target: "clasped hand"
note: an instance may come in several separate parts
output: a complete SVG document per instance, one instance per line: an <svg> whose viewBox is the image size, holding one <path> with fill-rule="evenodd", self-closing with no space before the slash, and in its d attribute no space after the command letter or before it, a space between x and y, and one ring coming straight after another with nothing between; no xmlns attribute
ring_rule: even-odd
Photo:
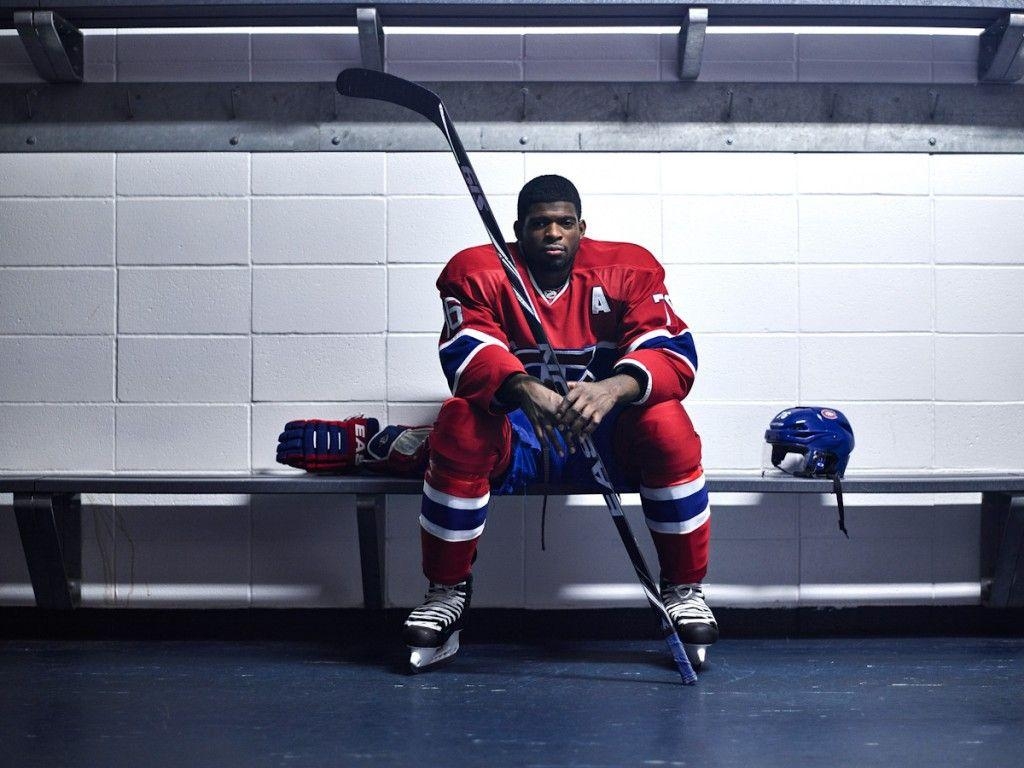
<svg viewBox="0 0 1024 768"><path fill-rule="evenodd" d="M538 440L551 446L559 455L564 456L563 442L555 438L556 433L560 434L570 453L574 453L581 440L595 431L605 417L616 405L633 401L641 394L636 380L627 375L617 375L598 382L568 382L569 392L564 398L536 378L525 374L519 374L509 378L498 397L507 402L516 403L531 422Z"/></svg>

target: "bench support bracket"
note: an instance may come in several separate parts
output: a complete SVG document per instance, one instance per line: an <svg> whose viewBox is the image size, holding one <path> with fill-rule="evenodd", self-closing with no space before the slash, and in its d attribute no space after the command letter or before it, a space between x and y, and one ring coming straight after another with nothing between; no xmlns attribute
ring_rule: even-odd
<svg viewBox="0 0 1024 768"><path fill-rule="evenodd" d="M983 494L982 501L981 538L981 574L983 579L991 578L991 586L983 597L985 606L1000 608L1024 606L1024 497L1012 497L1006 494L992 492Z"/></svg>
<svg viewBox="0 0 1024 768"><path fill-rule="evenodd" d="M378 610L384 608L386 577L384 548L386 533L386 496L382 494L356 494L356 504L364 606L369 609Z"/></svg>
<svg viewBox="0 0 1024 768"><path fill-rule="evenodd" d="M50 494L14 493L13 504L37 605L46 609L69 609L79 606L81 598L82 550L81 541L81 497L77 494Z"/></svg>

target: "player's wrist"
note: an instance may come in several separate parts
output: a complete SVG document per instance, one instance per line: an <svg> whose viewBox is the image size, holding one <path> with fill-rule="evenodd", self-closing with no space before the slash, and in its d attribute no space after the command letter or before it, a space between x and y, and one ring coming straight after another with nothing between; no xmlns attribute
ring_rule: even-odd
<svg viewBox="0 0 1024 768"><path fill-rule="evenodd" d="M499 388L496 394L498 401L507 405L517 405L521 404L527 382L534 378L523 372L515 372L508 376Z"/></svg>
<svg viewBox="0 0 1024 768"><path fill-rule="evenodd" d="M646 385L646 381L642 380L642 373L628 368L621 368L615 371L615 375L608 380L614 384L617 403L622 404L631 404L640 398Z"/></svg>

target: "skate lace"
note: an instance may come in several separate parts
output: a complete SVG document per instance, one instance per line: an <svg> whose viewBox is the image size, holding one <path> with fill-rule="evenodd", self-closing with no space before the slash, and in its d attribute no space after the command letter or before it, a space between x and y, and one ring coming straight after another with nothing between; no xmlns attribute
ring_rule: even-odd
<svg viewBox="0 0 1024 768"><path fill-rule="evenodd" d="M464 584L449 586L431 583L426 594L424 604L412 611L405 624L420 626L440 631L453 623L460 617L466 602L466 596Z"/></svg>
<svg viewBox="0 0 1024 768"><path fill-rule="evenodd" d="M662 595L666 609L673 621L682 622L704 621L709 622L715 621L712 611L707 605L704 599L702 589L699 584L678 584L663 586Z"/></svg>

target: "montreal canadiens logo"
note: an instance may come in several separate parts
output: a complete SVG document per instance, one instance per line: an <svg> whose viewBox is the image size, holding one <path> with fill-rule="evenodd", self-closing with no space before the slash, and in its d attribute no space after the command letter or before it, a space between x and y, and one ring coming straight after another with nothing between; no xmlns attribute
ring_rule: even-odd
<svg viewBox="0 0 1024 768"><path fill-rule="evenodd" d="M837 413L831 409L823 409L819 412L823 418L831 420L836 420L838 417Z"/></svg>

